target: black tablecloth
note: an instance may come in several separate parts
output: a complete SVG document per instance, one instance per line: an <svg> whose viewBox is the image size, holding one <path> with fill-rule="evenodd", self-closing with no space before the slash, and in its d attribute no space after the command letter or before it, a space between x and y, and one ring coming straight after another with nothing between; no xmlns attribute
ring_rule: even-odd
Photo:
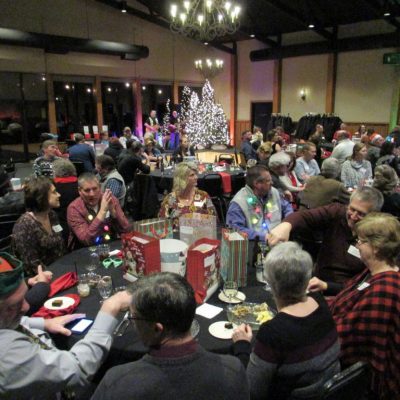
<svg viewBox="0 0 400 400"><path fill-rule="evenodd" d="M153 170L150 174L153 178L157 188L158 193L163 194L166 190L168 193L172 191L173 181L173 176L174 170L171 168L166 168L162 173L160 169ZM219 172L217 171L205 171L198 174L198 186L203 188L202 181L207 174L214 174ZM221 172L225 172L231 175L237 175L242 174L246 171L239 167L233 167L228 170Z"/></svg>
<svg viewBox="0 0 400 400"><path fill-rule="evenodd" d="M131 324L124 335L120 337L115 337L110 353L103 367L103 371L112 366L139 359L147 350L143 345L138 337L133 324ZM214 338L208 331L208 327L214 322L227 319L225 311L227 304L222 302L218 298L219 289L207 302L225 309L213 319L209 319L196 315L196 319L199 323L200 327L200 331L197 338L202 346L207 350L218 353L229 353L231 348L231 340L225 340ZM87 273L85 267L89 262L90 257L88 248L82 248L63 257L52 264L49 268L54 274L54 279L67 272L74 270L74 263L77 262L78 274ZM256 281L256 272L254 267L250 266L248 269L248 286L239 289L246 294L246 301L255 302L262 302L266 301L268 304L273 305L272 295L264 290L264 285ZM95 318L100 307L100 296L96 288L92 288L90 296L81 299L81 303L75 312L86 313L87 317L93 319ZM128 284L123 278L121 268L115 268L111 266L107 269L103 267L99 267L95 272L101 275L111 275L113 280L114 287L116 287ZM84 336L73 334L69 337L58 335L54 335L53 339L58 348L68 349ZM57 296L69 293L78 293L75 286L63 292L57 294ZM110 244L111 250L119 249L122 244L118 241ZM250 265L252 253L250 250L249 261ZM118 319L122 319L123 315L122 312Z"/></svg>

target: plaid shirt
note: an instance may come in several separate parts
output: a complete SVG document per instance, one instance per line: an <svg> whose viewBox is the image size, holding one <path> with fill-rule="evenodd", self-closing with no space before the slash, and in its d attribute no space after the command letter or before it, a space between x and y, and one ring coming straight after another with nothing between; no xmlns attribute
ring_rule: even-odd
<svg viewBox="0 0 400 400"><path fill-rule="evenodd" d="M335 298L331 304L331 310L336 323L341 345L341 361L345 367L360 360L369 362L373 368L372 390L382 399L396 399L400 391L400 273L392 271L384 272L372 276L368 275L370 271L366 269L357 276L350 280L344 289ZM361 283L367 281L367 285Z"/></svg>

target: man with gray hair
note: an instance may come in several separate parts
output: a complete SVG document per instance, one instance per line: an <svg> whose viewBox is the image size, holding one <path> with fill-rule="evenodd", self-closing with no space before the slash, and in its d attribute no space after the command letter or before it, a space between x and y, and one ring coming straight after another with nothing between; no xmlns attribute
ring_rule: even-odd
<svg viewBox="0 0 400 400"><path fill-rule="evenodd" d="M92 400L146 399L157 400L171 399L180 400L226 399L245 400L249 399L248 386L244 369L239 360L229 355L219 355L204 350L194 338L191 331L191 326L195 315L196 305L193 289L183 276L165 272L144 277L132 284L131 320L136 324L136 330L144 344L149 347L149 352L141 360L115 367L108 371L95 392Z"/></svg>
<svg viewBox="0 0 400 400"><path fill-rule="evenodd" d="M118 234L129 230L130 225L122 210L118 200L107 188L102 195L99 181L95 175L91 173L85 173L80 175L78 182L79 197L72 202L68 207L67 214L67 219L70 230L70 236L68 246L71 249L84 245L85 246L106 242L117 238Z"/></svg>
<svg viewBox="0 0 400 400"><path fill-rule="evenodd" d="M249 240L257 240L266 241L266 236L272 228L276 226L281 222L282 218L293 212L291 204L280 195L277 189L271 186L272 180L269 172L264 166L258 165L247 170L246 181L246 186L239 191L231 201L228 210L226 220L228 226L232 227L244 232L248 235Z"/></svg>
<svg viewBox="0 0 400 400"><path fill-rule="evenodd" d="M304 210L290 215L267 236L268 243L272 246L289 240L290 235L300 231L308 230L322 232L323 238L316 262L316 274L318 278L328 281L342 283L361 272L365 267L361 261L359 252L355 246L355 224L372 211L380 211L383 204L383 196L378 190L368 187L362 187L353 192L348 206L338 203L333 203L329 205L309 210Z"/></svg>
<svg viewBox="0 0 400 400"><path fill-rule="evenodd" d="M329 158L324 160L321 167L321 174L310 178L305 187L304 191L299 194L300 205L300 209L310 209L330 204L334 202L340 202L338 203L348 204L350 196L350 194L343 184L343 183L335 179L339 176L341 168L339 161L334 158Z"/></svg>
<svg viewBox="0 0 400 400"><path fill-rule="evenodd" d="M342 164L347 158L351 156L353 152L353 148L355 143L350 140L350 135L348 131L344 130L340 130L337 137L338 139L338 143L335 147L333 151L331 156L336 159Z"/></svg>

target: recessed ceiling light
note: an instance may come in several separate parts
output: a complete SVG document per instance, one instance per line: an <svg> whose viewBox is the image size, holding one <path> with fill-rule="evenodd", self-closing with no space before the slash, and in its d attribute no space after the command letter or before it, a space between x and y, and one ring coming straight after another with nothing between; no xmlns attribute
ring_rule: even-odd
<svg viewBox="0 0 400 400"><path fill-rule="evenodd" d="M108 87L107 90L109 92L113 91L112 90L111 87Z"/></svg>
<svg viewBox="0 0 400 400"><path fill-rule="evenodd" d="M209 42L204 42L204 46L205 44L207 47L208 43Z"/></svg>
<svg viewBox="0 0 400 400"><path fill-rule="evenodd" d="M158 91L158 94L162 94L162 90L160 88Z"/></svg>
<svg viewBox="0 0 400 400"><path fill-rule="evenodd" d="M127 83L126 81L125 85L128 89L130 85L128 82Z"/></svg>
<svg viewBox="0 0 400 400"><path fill-rule="evenodd" d="M146 86L142 86L142 89L143 91L146 90Z"/></svg>
<svg viewBox="0 0 400 400"><path fill-rule="evenodd" d="M388 17L392 15L391 14L390 12L385 12L384 15L384 17Z"/></svg>
<svg viewBox="0 0 400 400"><path fill-rule="evenodd" d="M309 24L308 27L310 29L312 29L316 26L313 24Z"/></svg>
<svg viewBox="0 0 400 400"><path fill-rule="evenodd" d="M255 34L251 34L250 36L251 38L255 38Z"/></svg>
<svg viewBox="0 0 400 400"><path fill-rule="evenodd" d="M66 90L69 90L70 89L70 85L68 84L66 84L65 87Z"/></svg>
<svg viewBox="0 0 400 400"><path fill-rule="evenodd" d="M121 1L120 4L121 11L122 13L126 13L127 11L127 2L125 1Z"/></svg>

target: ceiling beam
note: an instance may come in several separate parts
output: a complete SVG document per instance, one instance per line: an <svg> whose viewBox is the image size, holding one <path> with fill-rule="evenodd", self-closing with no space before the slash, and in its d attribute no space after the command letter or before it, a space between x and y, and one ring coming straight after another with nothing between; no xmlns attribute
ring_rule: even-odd
<svg viewBox="0 0 400 400"><path fill-rule="evenodd" d="M303 15L296 10L289 7L285 4L278 0L264 0L268 5L280 12L285 14L298 23L308 28L309 23L313 22L315 26L312 30L321 36L328 40L332 41L336 39L332 33L325 29L318 26L318 22L314 21L306 21Z"/></svg>
<svg viewBox="0 0 400 400"><path fill-rule="evenodd" d="M396 31L391 33L366 36L350 37L337 40L334 47L332 47L331 43L325 41L308 43L297 45L284 46L280 48L269 48L251 51L250 54L250 60L254 62L256 61L275 60L275 59L292 57L310 55L325 54L335 52L340 52L355 51L371 49L393 47L400 47L400 31Z"/></svg>
<svg viewBox="0 0 400 400"><path fill-rule="evenodd" d="M394 16L392 15L388 17L384 17L383 15L383 11L382 6L378 1L374 0L364 0L364 1L376 15L379 19L382 19L393 26L398 30L400 29L400 24Z"/></svg>
<svg viewBox="0 0 400 400"><path fill-rule="evenodd" d="M149 14L128 5L126 8L128 14L129 14L157 25L169 30L170 29L170 25L168 21L162 18L158 18L157 16ZM235 54L233 49L227 46L213 42L210 42L209 45L227 53L231 54ZM120 2L116 0L95 0L98 2L104 4L113 8L120 11Z"/></svg>

